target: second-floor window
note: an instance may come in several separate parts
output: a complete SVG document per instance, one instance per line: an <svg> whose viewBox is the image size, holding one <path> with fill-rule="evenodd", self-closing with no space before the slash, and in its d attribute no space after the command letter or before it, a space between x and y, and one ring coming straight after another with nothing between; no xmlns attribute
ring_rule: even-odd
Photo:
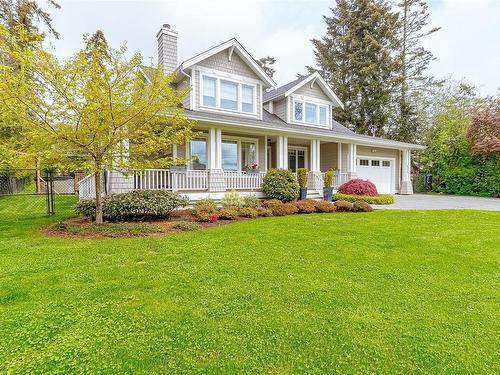
<svg viewBox="0 0 500 375"><path fill-rule="evenodd" d="M217 109L240 112L252 114L256 113L255 99L256 89L256 85L245 84L238 82L205 75L202 75L202 106Z"/></svg>
<svg viewBox="0 0 500 375"><path fill-rule="evenodd" d="M301 122L309 124L327 126L327 117L328 107L325 105L315 103L299 100L293 100L294 108L293 112L295 122Z"/></svg>

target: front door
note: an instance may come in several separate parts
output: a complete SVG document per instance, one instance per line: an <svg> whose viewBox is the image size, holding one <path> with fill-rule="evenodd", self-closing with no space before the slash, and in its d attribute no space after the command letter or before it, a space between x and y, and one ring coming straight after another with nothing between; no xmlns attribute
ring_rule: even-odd
<svg viewBox="0 0 500 375"><path fill-rule="evenodd" d="M306 166L306 149L304 148L293 148L289 147L288 152L288 167L292 172L296 172L298 168L305 168Z"/></svg>

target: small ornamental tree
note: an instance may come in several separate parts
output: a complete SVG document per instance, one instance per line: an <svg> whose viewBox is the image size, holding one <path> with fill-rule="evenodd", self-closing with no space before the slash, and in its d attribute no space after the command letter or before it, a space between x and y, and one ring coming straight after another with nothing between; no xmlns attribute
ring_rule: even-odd
<svg viewBox="0 0 500 375"><path fill-rule="evenodd" d="M353 179L343 184L339 187L338 192L342 194L355 195L377 196L378 192L374 184L368 180L357 179Z"/></svg>
<svg viewBox="0 0 500 375"><path fill-rule="evenodd" d="M22 48L18 35L14 35L4 28L0 29L0 113L4 112L18 124L23 135L22 141L17 144L19 158L44 161L48 165L95 173L96 223L102 223L102 201L101 197L102 171L108 168L124 169L168 166L174 161L166 155L172 144L182 143L190 138L193 123L184 116L181 103L188 91L178 91L171 88L173 76L167 76L160 70L150 66L147 79L141 68L142 57L137 54L127 61L125 57L126 47L116 50L109 47L101 31L96 32L93 37L84 36L86 47L64 63L60 63L53 55L43 50L40 42L33 43L33 49ZM13 60L18 69L11 69Z"/></svg>
<svg viewBox="0 0 500 375"><path fill-rule="evenodd" d="M467 136L470 146L471 154L474 156L481 156L488 157L496 154L500 154L500 106L497 108L491 108L477 111L472 117L472 121L467 132Z"/></svg>

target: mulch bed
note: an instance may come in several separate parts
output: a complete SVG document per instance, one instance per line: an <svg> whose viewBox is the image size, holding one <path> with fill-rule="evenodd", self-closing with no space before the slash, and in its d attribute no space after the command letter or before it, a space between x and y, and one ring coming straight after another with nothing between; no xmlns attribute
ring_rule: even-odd
<svg viewBox="0 0 500 375"><path fill-rule="evenodd" d="M224 220L220 219L216 222L196 222L196 221L191 209L175 210L169 219L150 219L119 222L107 222L100 228L92 224L91 220L87 218L72 218L61 222L55 223L41 229L40 233L46 236L70 239L102 239L119 238L152 237L170 235L185 232L190 230L176 228L175 225L181 222L197 223L199 226L198 230L206 229L232 223L238 221L250 220L251 219L238 217L233 220Z"/></svg>

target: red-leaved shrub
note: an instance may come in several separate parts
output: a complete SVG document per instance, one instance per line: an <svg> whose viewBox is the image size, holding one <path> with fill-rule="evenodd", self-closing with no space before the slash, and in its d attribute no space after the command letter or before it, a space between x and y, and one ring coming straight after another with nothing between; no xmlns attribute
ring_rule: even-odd
<svg viewBox="0 0 500 375"><path fill-rule="evenodd" d="M378 196L378 193L376 187L373 183L368 180L357 179L353 179L343 184L339 187L338 192L343 194L356 195Z"/></svg>

